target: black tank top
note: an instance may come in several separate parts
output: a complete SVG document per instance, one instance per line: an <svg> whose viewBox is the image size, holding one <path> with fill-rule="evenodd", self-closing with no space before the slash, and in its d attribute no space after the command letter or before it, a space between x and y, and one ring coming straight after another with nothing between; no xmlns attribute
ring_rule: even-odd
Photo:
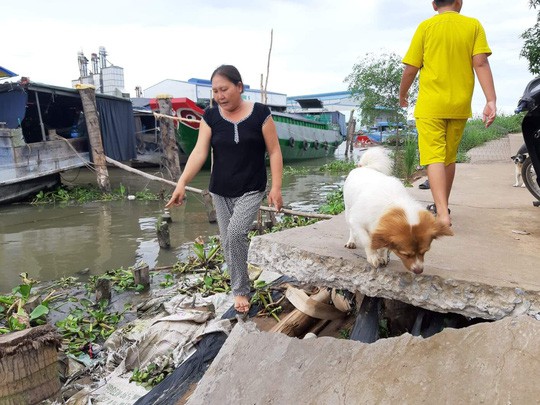
<svg viewBox="0 0 540 405"><path fill-rule="evenodd" d="M211 129L211 144L213 151L213 166L210 181L209 191L225 197L238 197L250 191L264 191L267 183L266 161L265 156L266 148L262 132L262 127L271 114L268 107L260 103L254 103L252 112L244 119L236 123L228 120L223 117L218 107L210 108L205 111L203 118Z"/></svg>

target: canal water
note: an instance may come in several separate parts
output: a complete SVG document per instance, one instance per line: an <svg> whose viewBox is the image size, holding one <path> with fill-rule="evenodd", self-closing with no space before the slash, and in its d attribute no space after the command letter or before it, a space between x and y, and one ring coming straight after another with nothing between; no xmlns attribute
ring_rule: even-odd
<svg viewBox="0 0 540 405"><path fill-rule="evenodd" d="M80 205L52 204L42 205L18 204L0 206L0 293L8 292L20 282L19 273L26 272L33 278L43 281L54 280L74 275L84 282L90 275L97 275L116 268L133 266L142 261L152 267L171 265L187 256L191 249L187 244L199 236L207 237L218 234L218 225L209 223L201 197L195 194L188 193L188 199L183 206L171 209L172 223L170 227L171 249L160 249L157 240L155 227L157 220L163 213L164 201L147 201L129 200L109 202L93 202ZM342 146L333 158L313 160L292 164L292 168L310 168L309 174L284 174L282 191L285 207L295 210L313 212L326 201L326 195L340 187L346 175L325 173L316 169L335 159L345 159ZM112 167L109 171L112 188L124 186L130 195L147 188L155 192L172 190L165 185ZM63 182L67 184L95 183L95 175L88 171L78 169L62 174ZM204 189L208 187L209 171L201 171L189 186ZM156 175L155 170L145 170Z"/></svg>

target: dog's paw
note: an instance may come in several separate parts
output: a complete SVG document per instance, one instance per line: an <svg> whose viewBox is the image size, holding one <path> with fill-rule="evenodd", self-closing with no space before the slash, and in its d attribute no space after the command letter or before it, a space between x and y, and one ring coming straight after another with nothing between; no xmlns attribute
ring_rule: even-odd
<svg viewBox="0 0 540 405"><path fill-rule="evenodd" d="M526 185L523 183L521 186L521 188L526 188Z"/></svg>
<svg viewBox="0 0 540 405"><path fill-rule="evenodd" d="M352 249L356 249L356 244L354 242L350 241L348 241L344 246L347 248Z"/></svg>
<svg viewBox="0 0 540 405"><path fill-rule="evenodd" d="M388 253L386 249L379 251L378 252L378 256L380 264L380 265L385 266L389 263L389 257Z"/></svg>
<svg viewBox="0 0 540 405"><path fill-rule="evenodd" d="M375 268L379 268L383 263L382 264L381 259L378 254L368 254L367 257L367 261L371 266Z"/></svg>
<svg viewBox="0 0 540 405"><path fill-rule="evenodd" d="M513 184L513 187L519 187L519 185L520 184L517 183Z"/></svg>

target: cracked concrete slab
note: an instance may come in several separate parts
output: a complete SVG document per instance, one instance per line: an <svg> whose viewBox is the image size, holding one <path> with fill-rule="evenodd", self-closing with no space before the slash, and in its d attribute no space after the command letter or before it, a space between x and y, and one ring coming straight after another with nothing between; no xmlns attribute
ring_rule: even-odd
<svg viewBox="0 0 540 405"><path fill-rule="evenodd" d="M500 319L509 315L540 313L540 209L532 205L533 198L526 189L512 187L514 180L514 165L509 158L507 162L493 162L482 164L458 164L451 201L454 236L442 238L433 242L431 250L426 254L424 274L416 275L406 271L397 257L392 255L390 263L386 268L374 269L367 264L363 248L351 250L344 247L348 237L348 231L343 214L307 227L298 228L252 238L247 262L265 269L294 277L303 282L353 291L358 290L367 295L395 299L437 312L453 312L467 316L488 319ZM427 204L432 201L430 191L417 188L426 179L420 179L408 190L418 200Z"/></svg>
<svg viewBox="0 0 540 405"><path fill-rule="evenodd" d="M539 403L540 387L534 380L540 369L540 322L527 316L505 318L499 321L478 324L464 329L448 329L426 340L406 334L399 337L379 340L372 344L329 338L301 340L281 334L260 332L252 322L237 324L221 350L190 398L187 404L285 404L304 403L308 404L443 403Z"/></svg>

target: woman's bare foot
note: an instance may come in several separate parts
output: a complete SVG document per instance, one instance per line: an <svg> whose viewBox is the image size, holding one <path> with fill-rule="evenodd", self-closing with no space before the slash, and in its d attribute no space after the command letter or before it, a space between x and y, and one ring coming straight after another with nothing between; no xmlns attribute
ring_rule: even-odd
<svg viewBox="0 0 540 405"><path fill-rule="evenodd" d="M248 312L250 308L250 304L249 300L247 296L235 296L234 299L234 307L237 312L242 313L246 313Z"/></svg>

